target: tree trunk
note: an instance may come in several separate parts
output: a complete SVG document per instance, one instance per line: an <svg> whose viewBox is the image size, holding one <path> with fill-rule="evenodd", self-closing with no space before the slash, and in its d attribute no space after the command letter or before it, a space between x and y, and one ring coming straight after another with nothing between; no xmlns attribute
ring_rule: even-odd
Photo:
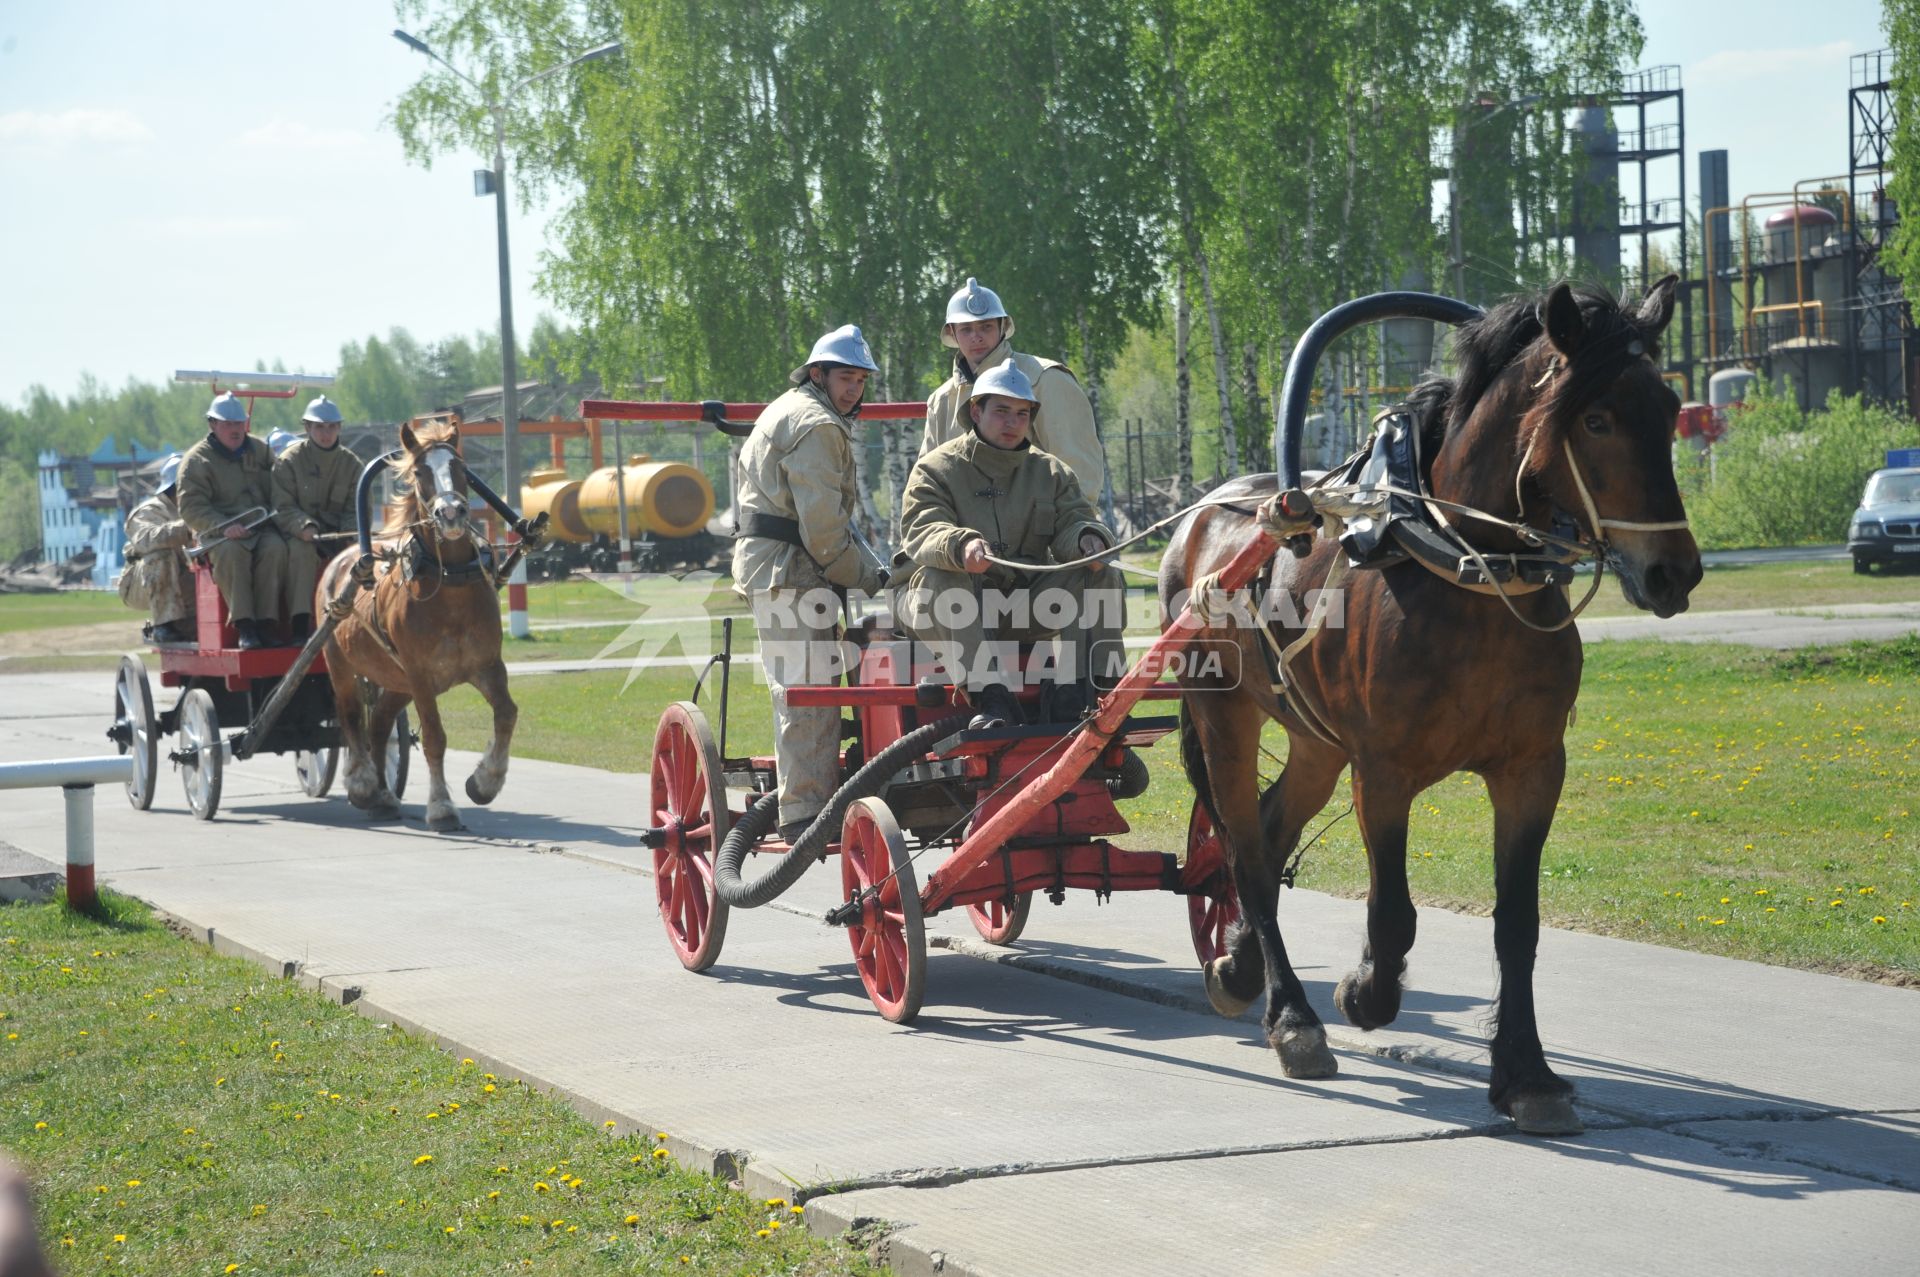
<svg viewBox="0 0 1920 1277"><path fill-rule="evenodd" d="M1185 504L1186 494L1194 485L1190 404L1191 377L1189 354L1191 316L1185 262L1176 267L1175 296L1176 435L1177 464L1174 495L1176 508Z"/></svg>
<svg viewBox="0 0 1920 1277"><path fill-rule="evenodd" d="M1203 301L1208 317L1215 370L1215 377L1221 413L1220 438L1220 462L1222 473L1229 478L1238 472L1240 453L1238 437L1234 422L1230 391L1230 381L1226 343L1212 286L1209 259L1203 247L1196 251L1201 278Z"/></svg>
<svg viewBox="0 0 1920 1277"><path fill-rule="evenodd" d="M1084 300L1077 309L1083 365L1082 383L1088 397L1103 455L1103 490L1098 494L1089 494L1108 526L1112 526L1114 518L1112 477L1113 469L1110 458L1106 457L1106 443L1100 428L1100 390L1096 372L1096 361L1092 347L1090 329Z"/></svg>
<svg viewBox="0 0 1920 1277"><path fill-rule="evenodd" d="M1250 469L1265 470L1268 466L1265 455L1269 447L1263 442L1260 431L1268 413L1259 383L1257 344L1248 340L1242 346L1242 390L1248 406L1249 420L1247 436L1247 460Z"/></svg>

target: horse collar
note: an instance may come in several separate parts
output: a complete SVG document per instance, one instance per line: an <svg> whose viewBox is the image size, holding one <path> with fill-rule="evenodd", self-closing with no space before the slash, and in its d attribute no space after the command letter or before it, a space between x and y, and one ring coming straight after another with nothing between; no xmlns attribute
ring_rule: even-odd
<svg viewBox="0 0 1920 1277"><path fill-rule="evenodd" d="M409 538L407 551L402 560L403 579L409 582L418 577L437 572L444 584L458 585L486 575L486 564L477 547L474 558L463 564L449 566L428 546L420 534L416 533Z"/></svg>

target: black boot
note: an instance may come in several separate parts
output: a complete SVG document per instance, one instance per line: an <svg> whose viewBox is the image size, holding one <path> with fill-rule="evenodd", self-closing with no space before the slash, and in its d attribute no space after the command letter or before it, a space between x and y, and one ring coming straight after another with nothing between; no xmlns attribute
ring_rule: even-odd
<svg viewBox="0 0 1920 1277"><path fill-rule="evenodd" d="M168 621L151 627L150 638L155 643L189 643L194 641L192 636L183 629L179 623Z"/></svg>
<svg viewBox="0 0 1920 1277"><path fill-rule="evenodd" d="M301 613L290 617L287 646L300 646L313 632L311 614Z"/></svg>
<svg viewBox="0 0 1920 1277"><path fill-rule="evenodd" d="M1020 724L1023 718L1017 699L1007 686L995 684L973 694L972 699L976 713L968 725L971 730L980 731L997 729Z"/></svg>
<svg viewBox="0 0 1920 1277"><path fill-rule="evenodd" d="M778 829L778 837L790 846L795 845L813 822L813 817L805 818L781 824Z"/></svg>
<svg viewBox="0 0 1920 1277"><path fill-rule="evenodd" d="M257 622L252 619L235 619L234 624L237 636L237 646L239 650L255 650L263 648L267 645L258 628Z"/></svg>

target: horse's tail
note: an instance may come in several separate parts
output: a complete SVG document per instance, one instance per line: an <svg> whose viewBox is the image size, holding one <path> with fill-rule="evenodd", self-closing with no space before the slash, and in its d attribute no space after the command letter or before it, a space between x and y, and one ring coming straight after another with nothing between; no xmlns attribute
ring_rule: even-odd
<svg viewBox="0 0 1920 1277"><path fill-rule="evenodd" d="M1220 820L1211 795L1207 762L1198 731L1194 723L1184 697L1179 708L1179 731L1182 765L1199 801L1203 804L1216 829L1220 827Z"/></svg>

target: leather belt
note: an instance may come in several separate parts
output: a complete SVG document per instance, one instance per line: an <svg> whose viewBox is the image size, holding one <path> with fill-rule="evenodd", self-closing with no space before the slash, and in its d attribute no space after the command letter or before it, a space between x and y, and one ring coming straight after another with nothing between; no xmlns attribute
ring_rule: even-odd
<svg viewBox="0 0 1920 1277"><path fill-rule="evenodd" d="M742 512L740 524L734 537L757 537L781 542L805 549L797 520L759 512Z"/></svg>

